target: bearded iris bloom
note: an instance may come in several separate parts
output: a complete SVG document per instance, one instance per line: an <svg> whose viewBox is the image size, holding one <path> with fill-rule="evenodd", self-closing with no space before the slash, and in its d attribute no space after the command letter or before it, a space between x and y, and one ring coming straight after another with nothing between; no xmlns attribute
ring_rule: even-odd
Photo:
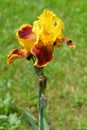
<svg viewBox="0 0 87 130"><path fill-rule="evenodd" d="M30 56L33 57L35 57L35 61L34 66L38 67L42 67L46 66L48 62L50 62L53 58L53 52L55 48L55 47L59 47L61 46L61 42L66 42L70 47L75 48L75 46L72 42L71 40L68 40L63 36L62 31L64 27L64 23L51 11L47 10L44 10L42 14L38 17L38 20L34 22L32 26L29 24L23 24L18 30L16 34L17 37L20 45L21 45L23 49L16 49L11 51L8 56L7 63L10 64L15 60L18 59L22 58L26 58Z"/></svg>
<svg viewBox="0 0 87 130"><path fill-rule="evenodd" d="M34 119L33 121L34 121L33 125L30 121L31 126L32 125L33 130L43 130L43 126L44 128L45 126L43 122L43 110L46 104L47 99L46 99L45 95L45 91L46 87L47 79L43 72L43 67L44 67L53 59L54 55L53 53L55 48L57 48L61 47L62 44L60 43L64 42L68 44L67 45L73 48L75 48L75 46L72 41L73 40L69 40L63 36L62 31L64 28L64 24L53 12L48 10L44 10L42 14L38 17L38 20L33 22L33 25L27 24L23 24L18 30L16 34L16 35L18 39L19 44L21 45L21 49L15 49L13 50L8 54L7 63L10 64L17 59L25 58L29 60L32 58L32 59L34 63L34 68L36 75L37 73L38 87L38 122L39 126L38 127Z"/></svg>

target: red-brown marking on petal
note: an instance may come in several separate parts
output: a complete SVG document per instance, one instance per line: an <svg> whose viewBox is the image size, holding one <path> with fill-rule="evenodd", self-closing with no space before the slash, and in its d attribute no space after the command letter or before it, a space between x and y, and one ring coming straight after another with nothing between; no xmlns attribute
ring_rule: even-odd
<svg viewBox="0 0 87 130"><path fill-rule="evenodd" d="M61 38L63 39L56 39L55 43L56 42L66 42L68 40L65 38Z"/></svg>
<svg viewBox="0 0 87 130"><path fill-rule="evenodd" d="M25 53L23 49L18 50L20 49L16 49L12 51L11 54L15 54L21 56L25 56L26 55L26 51Z"/></svg>
<svg viewBox="0 0 87 130"><path fill-rule="evenodd" d="M68 40L68 39L64 37L65 38L60 39L56 39L56 41L52 44L56 47L60 47L59 44L58 44L55 42L61 43L62 42L66 42L68 46L72 47L70 48L75 48L77 46L73 44L72 40Z"/></svg>
<svg viewBox="0 0 87 130"><path fill-rule="evenodd" d="M71 48L75 48L77 46L73 44L72 40L67 40L67 45L71 47Z"/></svg>
<svg viewBox="0 0 87 130"><path fill-rule="evenodd" d="M64 36L62 39L58 39L58 37L53 44L53 46L57 48L61 47L62 43L61 45L62 42L67 42L67 40Z"/></svg>
<svg viewBox="0 0 87 130"><path fill-rule="evenodd" d="M51 45L47 45L45 46L35 46L32 50L32 54L37 57L38 61L37 59L35 66L40 67L41 67L45 66L48 62L52 60L53 56L53 51L54 47Z"/></svg>
<svg viewBox="0 0 87 130"><path fill-rule="evenodd" d="M19 38L28 39L29 39L30 36L35 34L32 32L32 27L28 25L26 25L26 26L22 28L22 29L18 31L18 34Z"/></svg>
<svg viewBox="0 0 87 130"><path fill-rule="evenodd" d="M72 44L72 40L67 40L67 45L71 46Z"/></svg>
<svg viewBox="0 0 87 130"><path fill-rule="evenodd" d="M25 58L30 55L30 52L26 51L28 50L22 49L19 50L17 49L13 50L12 50L8 56L7 59L7 63L10 64L11 64L14 60L22 58Z"/></svg>

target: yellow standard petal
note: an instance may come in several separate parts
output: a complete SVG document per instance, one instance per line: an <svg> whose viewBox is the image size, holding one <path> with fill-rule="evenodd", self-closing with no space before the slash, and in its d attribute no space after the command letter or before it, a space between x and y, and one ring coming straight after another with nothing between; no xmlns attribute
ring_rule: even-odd
<svg viewBox="0 0 87 130"><path fill-rule="evenodd" d="M19 29L16 34L17 37L21 46L23 46L23 48L27 49L29 52L32 47L33 47L36 40L35 34L32 32L32 26L28 24L23 24Z"/></svg>
<svg viewBox="0 0 87 130"><path fill-rule="evenodd" d="M36 37L37 41L40 40L45 44L53 44L53 41L54 43L56 39L61 39L63 38L62 31L63 27L64 29L64 25L63 23L53 12L48 10L44 10L44 11L38 18L40 19L38 20L33 23L33 27L32 31L36 34Z"/></svg>

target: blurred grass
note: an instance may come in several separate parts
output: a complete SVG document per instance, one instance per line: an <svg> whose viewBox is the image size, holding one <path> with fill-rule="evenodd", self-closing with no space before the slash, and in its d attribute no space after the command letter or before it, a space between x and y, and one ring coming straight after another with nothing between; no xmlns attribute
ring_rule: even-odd
<svg viewBox="0 0 87 130"><path fill-rule="evenodd" d="M37 117L37 89L35 76L32 65L31 60L30 63L24 59L16 61L12 65L8 66L6 62L7 55L11 50L15 48L19 48L18 42L15 36L17 29L24 23L28 23L32 24L42 12L46 8L51 10L56 13L58 17L62 19L65 25L65 28L63 32L66 37L73 39L77 47L73 50L74 49L68 48L65 44L61 49L56 49L54 53L55 55L54 59L45 69L45 74L48 78L48 82L46 94L48 98L47 113L48 122L50 122L51 130L87 130L87 73L87 43L86 45L87 37L87 19L86 21L87 13L87 1L85 0L32 0L34 1L28 0L17 0L19 1L13 0L1 0L0 3L0 99L7 94L5 93L10 93L14 100L23 107L29 108L32 113ZM27 130L29 129L27 125L24 121L18 129L23 130L21 129Z"/></svg>

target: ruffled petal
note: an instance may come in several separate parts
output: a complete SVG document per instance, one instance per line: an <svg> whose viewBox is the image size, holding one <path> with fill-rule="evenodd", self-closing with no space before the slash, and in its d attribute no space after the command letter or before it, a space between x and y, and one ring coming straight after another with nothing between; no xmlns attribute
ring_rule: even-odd
<svg viewBox="0 0 87 130"><path fill-rule="evenodd" d="M64 29L64 25L63 23L53 12L48 10L44 10L44 11L38 18L40 19L36 21L33 23L33 29L32 29L33 31L36 35L36 39L37 39L41 40L44 44L45 45L50 44L52 45L55 41L58 37L58 39L62 39L63 38L62 31L63 27Z"/></svg>
<svg viewBox="0 0 87 130"><path fill-rule="evenodd" d="M32 47L33 47L36 40L35 34L32 32L32 26L28 24L23 24L19 29L16 34L17 38L18 38L19 42L23 47L24 48L28 50L29 52Z"/></svg>
<svg viewBox="0 0 87 130"><path fill-rule="evenodd" d="M34 66L41 67L43 67L47 65L47 63L51 61L53 57L53 53L54 47L52 45L48 45L44 46L39 43L38 45L34 46L31 52L36 58L36 60Z"/></svg>
<svg viewBox="0 0 87 130"><path fill-rule="evenodd" d="M12 50L8 56L7 59L7 63L10 64L15 60L17 59L24 58L28 57L30 54L26 49L22 49L18 50L20 49L14 49L16 50Z"/></svg>

